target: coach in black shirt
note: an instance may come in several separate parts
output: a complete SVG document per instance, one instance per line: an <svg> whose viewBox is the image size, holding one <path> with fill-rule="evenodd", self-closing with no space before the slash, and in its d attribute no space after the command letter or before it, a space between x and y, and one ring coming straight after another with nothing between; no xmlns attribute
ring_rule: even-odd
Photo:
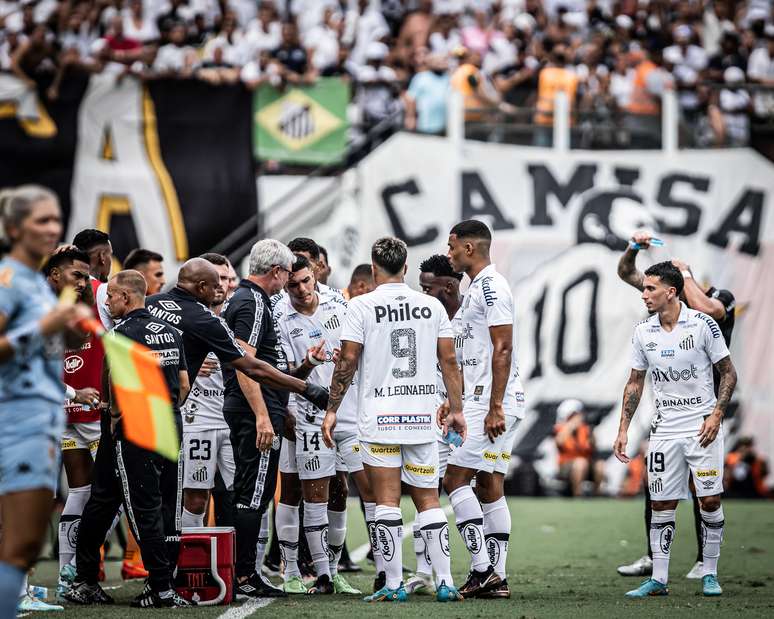
<svg viewBox="0 0 774 619"><path fill-rule="evenodd" d="M139 447L126 439L116 401L112 399L111 406L114 428L112 450L100 449L95 467L109 467L118 474L95 476L91 496L84 510L78 541L76 558L78 573L71 589L65 596L68 600L83 604L112 602L97 583L100 554L99 550L122 502L129 523L138 542L149 577L144 591L132 602L133 606L148 608L171 608L191 605L173 591L172 576L179 546L181 477L178 473L179 463ZM107 291L107 304L112 318L121 320L114 331L151 349L158 359L168 388L179 436L181 428L179 404L186 397L190 387L182 340L176 329L152 316L145 308L146 281L138 271L127 270L119 273L109 281Z"/></svg>
<svg viewBox="0 0 774 619"><path fill-rule="evenodd" d="M146 298L146 306L151 315L174 326L182 335L190 383L193 383L208 353L213 352L224 365L263 385L299 394L317 406L323 403L327 404L327 391L319 387L282 372L270 363L246 354L235 338L230 328L222 318L215 315L209 308L221 288L219 275L211 263L201 258L192 258L183 264L179 271L177 286L168 292Z"/></svg>
<svg viewBox="0 0 774 619"><path fill-rule="evenodd" d="M265 385L258 386L232 370L226 369L224 373L225 392L224 417L230 428L236 463L234 486L235 520L237 539L236 573L237 577L237 594L243 597L284 596L285 592L272 586L256 570L256 545L262 516L274 496L279 462L281 438L289 394ZM284 287L295 258L289 248L276 240L266 239L256 243L251 250L248 278L241 281L234 294L225 305L222 315L242 347L250 354L283 371L288 371L287 362L279 342L272 316L270 298Z"/></svg>

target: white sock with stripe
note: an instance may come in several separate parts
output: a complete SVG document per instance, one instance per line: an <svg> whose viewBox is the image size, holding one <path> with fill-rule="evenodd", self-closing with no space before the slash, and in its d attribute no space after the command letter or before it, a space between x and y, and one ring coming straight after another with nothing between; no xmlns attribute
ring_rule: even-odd
<svg viewBox="0 0 774 619"><path fill-rule="evenodd" d="M380 548L384 563L386 578L386 588L397 589L402 583L402 554L403 522L400 508L381 505L376 505L375 524L376 542Z"/></svg>
<svg viewBox="0 0 774 619"><path fill-rule="evenodd" d="M277 528L277 534L284 567L284 581L288 581L293 576L301 576L298 564L299 532L299 507L278 503L275 516L275 525Z"/></svg>
<svg viewBox="0 0 774 619"><path fill-rule="evenodd" d="M494 568L495 573L502 579L506 579L506 566L511 526L511 517L505 496L494 502L481 504L483 513L485 542L490 561Z"/></svg>
<svg viewBox="0 0 774 619"><path fill-rule="evenodd" d="M420 515L418 512L413 525L413 542L417 565L416 572L428 576L432 574L432 567L430 557L428 553L426 544L421 532Z"/></svg>
<svg viewBox="0 0 774 619"><path fill-rule="evenodd" d="M377 574L385 571L384 562L379 545L376 543L375 522L376 504L373 502L364 502L365 519L375 566L375 570Z"/></svg>
<svg viewBox="0 0 774 619"><path fill-rule="evenodd" d="M75 555L77 543L77 536L83 510L90 496L91 485L87 485L69 489L66 501L60 518L58 538L59 542L59 565L60 571L67 564L75 564Z"/></svg>
<svg viewBox="0 0 774 619"><path fill-rule="evenodd" d="M323 575L330 577L330 571L328 553L328 536L329 530L327 503L311 503L304 500L304 532L317 578Z"/></svg>
<svg viewBox="0 0 774 619"><path fill-rule="evenodd" d="M484 541L483 520L483 514L481 506L471 486L461 486L448 495L455 514L456 526L471 556L471 567L478 572L486 571L491 565Z"/></svg>
<svg viewBox="0 0 774 619"><path fill-rule="evenodd" d="M724 515L722 505L717 511L710 512L700 509L703 544L702 576L709 575L717 575L717 568L723 534L724 522Z"/></svg>
<svg viewBox="0 0 774 619"><path fill-rule="evenodd" d="M652 578L657 581L663 584L667 584L670 555L671 550L675 537L675 522L676 510L672 510L652 511L651 523L649 532L653 563L653 567Z"/></svg>
<svg viewBox="0 0 774 619"><path fill-rule="evenodd" d="M449 586L453 586L453 580L451 574L448 522L446 516L441 508L433 508L417 514L421 527L421 531L435 574L436 586L440 586L442 582Z"/></svg>
<svg viewBox="0 0 774 619"><path fill-rule="evenodd" d="M329 525L328 534L328 546L330 553L330 575L335 576L338 571L338 566L341 556L346 538L347 526L347 516L346 511L336 511L328 510L328 521Z"/></svg>

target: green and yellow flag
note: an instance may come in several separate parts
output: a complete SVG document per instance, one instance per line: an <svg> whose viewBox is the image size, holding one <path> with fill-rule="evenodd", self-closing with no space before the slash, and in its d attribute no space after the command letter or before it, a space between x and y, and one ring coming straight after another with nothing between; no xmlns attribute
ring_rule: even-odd
<svg viewBox="0 0 774 619"><path fill-rule="evenodd" d="M320 78L312 85L296 86L280 90L268 84L261 85L254 94L254 130L253 139L256 158L262 160L277 160L282 162L314 165L339 163L345 155L348 126L346 111L349 100L349 84L338 78Z"/></svg>
<svg viewBox="0 0 774 619"><path fill-rule="evenodd" d="M112 386L122 417L123 427L126 438L140 447L157 453L171 460L178 460L179 443L169 391L158 360L148 348L120 334L113 332L108 334L96 320L88 320L82 326L101 337L110 369Z"/></svg>

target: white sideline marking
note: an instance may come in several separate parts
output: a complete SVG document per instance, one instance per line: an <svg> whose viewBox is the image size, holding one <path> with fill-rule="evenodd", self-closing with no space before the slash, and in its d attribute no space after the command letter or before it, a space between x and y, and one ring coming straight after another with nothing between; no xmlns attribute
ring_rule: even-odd
<svg viewBox="0 0 774 619"><path fill-rule="evenodd" d="M370 549L370 543L366 543L358 547L351 552L350 553L350 557L353 562L358 563L365 559ZM446 505L443 510L447 517L453 513L453 509L451 505ZM404 530L411 530L414 524L414 521L404 524ZM405 533L404 538L405 540Z"/></svg>
<svg viewBox="0 0 774 619"><path fill-rule="evenodd" d="M231 608L218 616L217 619L243 619L251 615L261 608L265 607L274 602L276 598L251 598L240 606Z"/></svg>

